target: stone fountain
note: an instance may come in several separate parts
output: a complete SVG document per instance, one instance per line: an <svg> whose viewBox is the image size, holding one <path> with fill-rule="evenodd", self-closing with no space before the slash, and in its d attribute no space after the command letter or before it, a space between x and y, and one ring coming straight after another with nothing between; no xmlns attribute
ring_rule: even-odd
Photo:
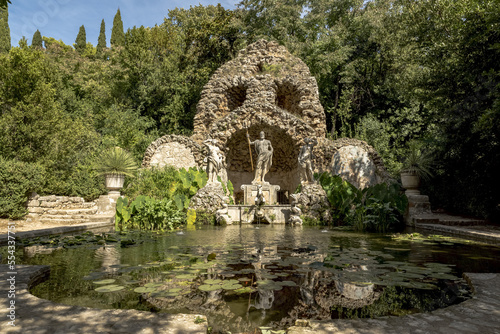
<svg viewBox="0 0 500 334"><path fill-rule="evenodd" d="M277 43L261 40L238 52L237 57L219 68L203 89L194 120L194 134L190 137L169 135L159 138L148 147L142 164L144 168L169 164L178 168L198 167L208 169L210 182L191 199L191 208L212 212L221 209L227 195L218 180L231 181L234 187L233 205L228 205L227 209L233 223L249 223L253 222L288 223L292 206L292 196L300 186L301 191L293 202L297 210L299 206L303 215L316 219L329 220L329 210L325 192L313 179L313 173L327 171L341 176L360 188L385 181L388 175L377 153L365 142L347 138L333 141L326 138L326 123L325 114L320 102L316 80L310 73L306 64ZM262 201L256 204L257 195L262 196Z"/></svg>

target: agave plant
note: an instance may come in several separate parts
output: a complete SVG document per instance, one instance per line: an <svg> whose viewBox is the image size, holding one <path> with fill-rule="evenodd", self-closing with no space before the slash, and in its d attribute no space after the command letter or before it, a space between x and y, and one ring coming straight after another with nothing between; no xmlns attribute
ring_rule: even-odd
<svg viewBox="0 0 500 334"><path fill-rule="evenodd" d="M101 156L100 162L98 163L97 170L101 175L107 175L111 174L116 175L121 175L133 177L135 176L135 172L138 167L134 159L130 153L126 151L119 147L113 147L103 152Z"/></svg>
<svg viewBox="0 0 500 334"><path fill-rule="evenodd" d="M410 142L409 147L409 152L404 161L401 169L401 173L406 173L415 175L421 178L428 179L432 177L433 173L433 158L431 154L427 151L422 151L417 142Z"/></svg>

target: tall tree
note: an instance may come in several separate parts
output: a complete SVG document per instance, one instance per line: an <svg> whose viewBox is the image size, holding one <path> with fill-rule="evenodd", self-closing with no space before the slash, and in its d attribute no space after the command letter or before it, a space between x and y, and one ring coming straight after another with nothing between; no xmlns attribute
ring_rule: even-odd
<svg viewBox="0 0 500 334"><path fill-rule="evenodd" d="M86 33L84 25L82 25L79 30L79 32L75 41L74 47L79 54L83 54L85 52L86 46Z"/></svg>
<svg viewBox="0 0 500 334"><path fill-rule="evenodd" d="M7 6L4 8L0 8L0 52L6 51L7 52L10 50L11 46L10 29L8 23L8 8Z"/></svg>
<svg viewBox="0 0 500 334"><path fill-rule="evenodd" d="M32 43L31 45L32 47L41 48L43 47L43 42L41 34L39 30L37 29L35 33L33 35L32 39Z"/></svg>
<svg viewBox="0 0 500 334"><path fill-rule="evenodd" d="M7 8L8 4L11 4L11 1L9 0L0 0L0 7L1 9L6 8Z"/></svg>
<svg viewBox="0 0 500 334"><path fill-rule="evenodd" d="M101 53L106 47L106 43L105 26L105 22L103 18L101 24L100 29L100 33L98 39L97 49L97 53Z"/></svg>
<svg viewBox="0 0 500 334"><path fill-rule="evenodd" d="M125 42L125 37L121 15L119 7L114 18L111 36L110 43L112 47L120 46L124 46Z"/></svg>

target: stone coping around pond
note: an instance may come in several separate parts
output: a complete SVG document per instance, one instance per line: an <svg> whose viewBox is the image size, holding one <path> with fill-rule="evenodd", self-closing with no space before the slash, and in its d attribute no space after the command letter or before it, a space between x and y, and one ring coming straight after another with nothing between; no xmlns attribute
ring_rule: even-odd
<svg viewBox="0 0 500 334"><path fill-rule="evenodd" d="M95 230L99 230L114 231L114 227L115 223L110 221L105 222L99 222L85 223L74 225L68 225L48 228L29 231L22 232L18 232L14 234L11 233L11 236L15 236L17 240L22 239L20 240L35 238L44 236L55 235L69 234L82 232ZM0 234L0 246L4 246L8 244L8 234Z"/></svg>
<svg viewBox="0 0 500 334"><path fill-rule="evenodd" d="M30 288L46 279L50 272L50 267L41 265L30 266L26 265L18 265L15 270L16 274L11 274L7 265L0 265L1 289L0 300L1 310L0 333L46 334L77 334L81 333L136 334L182 334L207 333L207 321L205 316L190 314L162 314L143 311L115 309L95 309L77 306L71 306L59 304L33 296L29 291ZM13 299L15 303L15 327L8 324L11 320L7 317L9 310L7 309ZM15 298L8 298L9 284L7 279L15 277Z"/></svg>
<svg viewBox="0 0 500 334"><path fill-rule="evenodd" d="M466 333L500 334L500 274L465 273L464 277L472 287L474 294L472 298L462 303L428 313L421 313L399 317L383 317L375 319L366 319L338 320L330 321L298 320L295 326L288 328L287 334L403 334L423 334Z"/></svg>
<svg viewBox="0 0 500 334"><path fill-rule="evenodd" d="M423 230L436 232L440 234L444 233L447 234L459 237L476 240L478 241L496 245L500 245L500 230L492 228L487 225L473 226L468 227L464 226L454 226L437 224L432 224L416 224L415 227L417 230L421 229Z"/></svg>

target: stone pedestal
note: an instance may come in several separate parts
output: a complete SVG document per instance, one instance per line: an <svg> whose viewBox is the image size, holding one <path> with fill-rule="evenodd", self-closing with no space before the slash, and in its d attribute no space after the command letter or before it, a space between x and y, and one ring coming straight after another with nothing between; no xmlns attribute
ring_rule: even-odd
<svg viewBox="0 0 500 334"><path fill-rule="evenodd" d="M280 190L280 186L276 185L265 184L261 184L262 188L262 192L265 199L265 205L272 205L277 204L278 200L278 191ZM259 183L254 185L242 185L241 188L244 192L244 205L255 205L255 198L257 194Z"/></svg>
<svg viewBox="0 0 500 334"><path fill-rule="evenodd" d="M97 214L115 214L117 200L121 195L119 191L108 191L110 192L106 195L101 195L97 201Z"/></svg>
<svg viewBox="0 0 500 334"><path fill-rule="evenodd" d="M408 209L405 215L405 220L407 225L414 226L415 224L415 218L421 216L428 216L432 214L431 209L431 205L429 201L429 197L425 195L413 194L407 194L408 202Z"/></svg>

